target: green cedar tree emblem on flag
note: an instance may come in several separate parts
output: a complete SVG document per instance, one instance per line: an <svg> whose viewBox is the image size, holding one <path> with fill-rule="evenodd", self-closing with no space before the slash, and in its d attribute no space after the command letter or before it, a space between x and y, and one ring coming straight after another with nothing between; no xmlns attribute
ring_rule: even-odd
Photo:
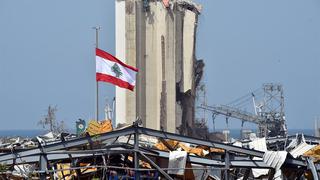
<svg viewBox="0 0 320 180"><path fill-rule="evenodd" d="M120 68L116 62L111 68L112 72L114 72L117 78L120 78L118 77L122 76L123 73L122 73Z"/></svg>

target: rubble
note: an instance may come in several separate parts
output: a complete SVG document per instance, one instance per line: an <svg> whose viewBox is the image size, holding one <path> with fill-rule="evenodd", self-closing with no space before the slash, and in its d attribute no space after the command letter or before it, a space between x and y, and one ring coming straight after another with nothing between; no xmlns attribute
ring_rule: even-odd
<svg viewBox="0 0 320 180"><path fill-rule="evenodd" d="M0 154L1 172L0 177L22 179L26 178L41 179L58 179L91 178L97 177L106 179L117 178L132 178L141 179L145 178L186 179L204 179L259 178L266 177L276 179L297 177L318 177L317 169L319 145L301 151L301 146L308 142L308 138L291 148L275 151L269 150L268 138L259 138L246 143L238 141L235 145L191 137L140 127L136 123L134 125L91 136L87 133L79 137L72 135L58 135L51 133L29 140L18 138L3 147L9 149ZM21 148L12 148L14 144L34 144ZM298 146L299 150L298 156L290 155ZM295 142L295 137L287 142L289 148L291 142ZM34 141L38 138L44 141Z"/></svg>

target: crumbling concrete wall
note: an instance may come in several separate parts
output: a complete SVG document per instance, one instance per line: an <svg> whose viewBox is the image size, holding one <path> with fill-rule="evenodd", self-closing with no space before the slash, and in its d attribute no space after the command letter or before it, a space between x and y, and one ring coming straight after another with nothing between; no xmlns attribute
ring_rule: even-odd
<svg viewBox="0 0 320 180"><path fill-rule="evenodd" d="M193 128L194 127L195 109L196 81L196 77L198 73L196 73L197 60L195 55L196 41L196 37L197 23L199 12L192 6L188 6L191 4L180 4L180 6L177 6L176 13L177 20L176 23L176 36L177 41L176 48L182 50L177 52L176 73L176 97L178 113L180 113L176 115L176 126L181 134L192 136L194 135Z"/></svg>

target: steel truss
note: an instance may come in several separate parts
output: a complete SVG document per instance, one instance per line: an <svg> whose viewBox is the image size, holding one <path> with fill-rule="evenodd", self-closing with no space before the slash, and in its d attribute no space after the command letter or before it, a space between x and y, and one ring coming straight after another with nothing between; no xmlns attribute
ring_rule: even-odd
<svg viewBox="0 0 320 180"><path fill-rule="evenodd" d="M127 128L93 136L89 136L68 140L63 140L60 142L36 148L21 150L12 150L12 153L0 154L0 164L12 165L21 164L35 163L39 164L39 168L37 171L40 175L40 179L45 179L52 169L50 166L51 162L59 160L73 160L79 158L101 157L106 155L121 154L129 154L133 156L135 178L139 180L139 172L143 171L143 169L139 168L139 160L143 160L147 162L164 177L169 180L173 178L167 174L166 169L158 166L151 158L164 158L168 159L170 153L156 149L143 147L139 139L140 134L166 140L170 139L201 146L205 146L209 148L214 148L223 149L222 159L212 159L189 155L187 162L214 168L220 169L225 179L229 179L230 175L230 170L234 168L239 169L246 169L245 173L245 177L248 177L252 168L261 168L268 169L273 172L273 168L264 163L262 160L252 160L253 156L263 158L264 152L254 150L217 142L189 137L171 133L140 127L135 125ZM312 172L316 171L310 162L305 161L288 157L284 163L283 167L295 168L300 171L311 170ZM110 142L102 148L98 149L81 150L73 149L90 145L90 148L95 143L104 141ZM128 142L126 143L116 143L117 139L121 137L128 137ZM133 136L133 142L131 145L129 142ZM272 177L272 172L268 174Z"/></svg>

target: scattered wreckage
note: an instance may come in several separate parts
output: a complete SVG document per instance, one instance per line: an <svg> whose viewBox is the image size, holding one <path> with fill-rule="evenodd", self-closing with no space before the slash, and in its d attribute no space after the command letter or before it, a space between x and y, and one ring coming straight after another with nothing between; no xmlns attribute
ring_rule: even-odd
<svg viewBox="0 0 320 180"><path fill-rule="evenodd" d="M320 147L314 139L311 144L304 138L282 138L268 143L269 139L259 138L249 141L239 141L231 143L221 142L195 138L141 127L136 124L120 129L113 130L104 126L98 128L110 131L104 133L91 135L87 133L80 138L70 134L56 135L50 133L44 136L35 138L31 140L22 140L23 143L16 142L2 147L2 152L0 156L0 178L5 179L90 179L94 178L105 179L160 179L267 179L318 179L318 170L320 158ZM268 146L277 142L286 145L287 150L270 151Z"/></svg>

